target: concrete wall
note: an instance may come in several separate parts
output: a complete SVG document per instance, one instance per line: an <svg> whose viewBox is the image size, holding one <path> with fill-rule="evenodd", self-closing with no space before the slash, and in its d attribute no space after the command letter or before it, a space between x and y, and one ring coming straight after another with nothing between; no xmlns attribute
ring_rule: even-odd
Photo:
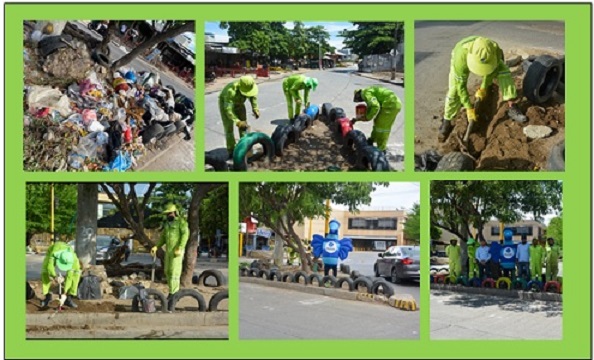
<svg viewBox="0 0 594 360"><path fill-rule="evenodd" d="M363 57L360 66L360 70L367 73L380 72L391 71L393 66L392 64L392 60L394 56L390 54L374 54L372 55L368 55ZM399 43L397 47L396 58L396 72L404 72L404 48L403 43Z"/></svg>

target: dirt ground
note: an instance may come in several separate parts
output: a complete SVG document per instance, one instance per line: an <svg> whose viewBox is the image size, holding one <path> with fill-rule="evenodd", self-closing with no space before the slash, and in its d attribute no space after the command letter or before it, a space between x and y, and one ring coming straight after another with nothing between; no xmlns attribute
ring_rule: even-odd
<svg viewBox="0 0 594 360"><path fill-rule="evenodd" d="M563 97L556 93L551 99L541 106L531 104L527 99L523 98L522 85L524 74L522 61L518 65L510 68L515 81L520 100L518 104L528 119L525 123L520 124L510 119L507 114L508 102L503 102L498 87L495 82L488 90L488 97L477 110L478 121L470 135L468 145L464 147L461 140L464 136L467 126L467 119L464 111L460 111L458 116L454 120L454 129L448 139L442 144L437 144L437 139L423 137L423 129L417 129L415 142L417 149L424 145L433 144L428 147L435 149L442 155L455 151L462 151L472 156L475 160L476 170L513 170L536 171L544 169L552 147L565 138L565 101ZM553 132L547 138L532 140L528 139L523 132L523 128L529 125L544 125L552 128ZM481 79L475 79L468 84L469 94L473 100L473 95L480 86ZM524 49L523 53L534 55L549 54L555 56L560 54L534 49ZM433 114L433 124L438 126L443 115L443 108L439 114ZM505 54L506 59L516 56L520 53L515 52Z"/></svg>

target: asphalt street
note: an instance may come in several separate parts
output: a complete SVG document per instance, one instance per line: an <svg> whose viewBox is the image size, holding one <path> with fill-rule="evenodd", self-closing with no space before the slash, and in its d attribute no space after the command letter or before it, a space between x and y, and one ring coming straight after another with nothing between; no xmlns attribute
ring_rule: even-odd
<svg viewBox="0 0 594 360"><path fill-rule="evenodd" d="M562 303L558 302L528 301L522 301L517 299L503 298L474 294L457 294L452 292L432 290L430 298L430 336L432 340L442 339L489 340L527 340L562 339Z"/></svg>
<svg viewBox="0 0 594 360"><path fill-rule="evenodd" d="M564 52L565 35L563 22L542 21L538 22L521 21L511 22L497 21L491 22L459 21L455 22L433 21L421 21L415 23L415 153L419 153L437 146L437 132L443 112L444 100L448 87L448 80L451 52L457 42L468 36L476 35L485 36L497 42L505 52L512 51L520 55L529 55L533 49L544 49L553 51ZM472 84L480 79L472 74L467 84Z"/></svg>
<svg viewBox="0 0 594 360"><path fill-rule="evenodd" d="M389 157L393 158L397 155L404 155L404 120L405 116L404 101L404 90L402 86L385 83L372 79L361 77L355 74L356 67L339 68L322 71L314 70L303 74L305 75L318 78L319 84L317 90L310 93L310 103L320 105L329 101L335 107L342 107L349 118L355 117L355 105L353 101L353 94L356 89L373 85L379 85L393 90L403 103L403 108L397 117L389 138L388 149ZM286 101L282 88L282 79L257 84L259 88L258 100L261 116L257 121L251 114L251 110L248 100L246 106L248 110L248 123L252 126L251 131L272 134L277 125L288 122ZM214 92L205 96L205 151L225 148L225 140L222 122L219 112L218 103L219 92ZM372 122L364 123L355 123L355 128L364 132L368 137L371 133Z"/></svg>
<svg viewBox="0 0 594 360"><path fill-rule="evenodd" d="M318 340L333 339L419 339L419 312L402 311L385 305L348 300L342 300L330 297L239 282L239 339L314 339Z"/></svg>

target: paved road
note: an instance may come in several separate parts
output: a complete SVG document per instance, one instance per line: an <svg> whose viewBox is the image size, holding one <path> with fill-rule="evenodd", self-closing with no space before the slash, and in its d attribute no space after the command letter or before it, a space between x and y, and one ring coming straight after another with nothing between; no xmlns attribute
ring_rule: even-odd
<svg viewBox="0 0 594 360"><path fill-rule="evenodd" d="M404 155L404 120L405 116L404 103L404 87L385 83L355 75L356 67L320 71L316 70L304 73L304 75L318 78L319 85L315 92L310 93L310 103L319 104L330 102L336 107L342 107L346 112L348 117L354 117L355 104L352 100L355 89L372 85L380 85L392 89L403 103L403 109L399 114L392 128L388 146L389 158L394 159L396 155ZM245 102L248 109L248 122L252 125L252 130L271 134L279 123L287 122L287 111L286 102L282 88L282 79L259 84L259 105L261 113L260 119L256 120L251 115L249 102ZM220 91L205 95L205 129L206 133L205 146L206 151L223 148L225 147L225 141L222 122L218 107L218 98ZM355 127L361 130L367 135L371 135L372 123L357 123ZM403 169L403 161L392 165L394 169Z"/></svg>
<svg viewBox="0 0 594 360"><path fill-rule="evenodd" d="M480 339L499 340L562 339L562 304L558 302L526 301L521 301L517 299L502 298L473 294L456 294L451 292L431 290L430 300L430 336L432 340L439 339Z"/></svg>
<svg viewBox="0 0 594 360"><path fill-rule="evenodd" d="M358 339L419 339L419 312L405 312L388 306L357 301L343 300L322 296L246 283L239 283L239 333L240 339Z"/></svg>
<svg viewBox="0 0 594 360"><path fill-rule="evenodd" d="M448 86L448 77L451 52L457 42L465 37L473 35L480 35L488 37L498 42L505 52L515 50L520 54L530 54L531 49L543 49L564 52L564 22L558 22L470 22L448 22L434 21L432 22L415 22L415 154L437 147L437 133L443 113L444 99ZM468 84L472 84L479 79L472 74Z"/></svg>
<svg viewBox="0 0 594 360"><path fill-rule="evenodd" d="M374 280L377 279L374 275L373 266L378 257L378 252L351 252L349 256L343 263L350 266L351 271L355 270L359 271L362 275L367 276ZM409 294L414 297L418 304L420 303L420 289L418 281L406 281L401 284L396 284L390 283L394 289L396 294Z"/></svg>
<svg viewBox="0 0 594 360"><path fill-rule="evenodd" d="M45 255L31 254L26 254L26 267L27 271L26 276L26 280L40 280L40 276L41 266ZM210 262L210 259L206 258L199 258L195 266L195 271L200 272L209 269L216 269L222 272L224 276L228 278L228 263L224 262ZM152 257L148 254L131 254L127 263L123 261L122 265L126 265L128 263L133 263L152 264Z"/></svg>

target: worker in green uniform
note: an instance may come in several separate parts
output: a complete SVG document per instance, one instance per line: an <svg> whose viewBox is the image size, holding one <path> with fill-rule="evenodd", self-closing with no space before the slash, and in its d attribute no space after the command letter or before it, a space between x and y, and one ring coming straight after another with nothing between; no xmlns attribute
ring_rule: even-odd
<svg viewBox="0 0 594 360"><path fill-rule="evenodd" d="M249 99L252 109L253 115L258 119L260 115L257 102L258 88L254 80L251 76L242 76L239 80L229 83L224 87L219 96L219 108L224 128L226 139L226 146L230 157L232 157L236 142L234 132L234 125L239 129L240 138L244 136L248 127L245 101Z"/></svg>
<svg viewBox="0 0 594 360"><path fill-rule="evenodd" d="M532 278L540 281L541 279L543 263L545 258L543 250L539 243L538 238L534 238L532 241L532 245L529 249L530 263L530 273Z"/></svg>
<svg viewBox="0 0 594 360"><path fill-rule="evenodd" d="M457 279L460 275L461 271L461 248L457 244L457 239L450 239L450 245L446 246L445 252L449 259L449 270L450 278L454 283Z"/></svg>
<svg viewBox="0 0 594 360"><path fill-rule="evenodd" d="M475 95L475 100L483 101L487 95L487 89L496 77L504 100L508 102L508 117L521 123L527 120L515 102L517 95L515 84L510 71L504 60L503 52L495 41L480 36L469 36L456 44L451 54L451 62L449 76L449 88L445 100L444 114L438 136L440 142L445 141L453 129L452 120L463 105L466 110L469 123L477 120L475 110L470 100L467 86L468 78L470 73L483 77L482 83Z"/></svg>
<svg viewBox="0 0 594 360"><path fill-rule="evenodd" d="M168 217L164 224L159 242L151 250L151 255L155 256L157 249L164 245L166 246L165 262L164 267L169 289L168 301L171 301L171 297L179 290L180 284L180 280L185 249L189 236L189 230L187 222L180 216L175 205L169 203L163 213Z"/></svg>
<svg viewBox="0 0 594 360"><path fill-rule="evenodd" d="M555 243L553 238L549 237L547 240L548 244L546 251L546 281L557 281L558 267L558 262L561 252L560 247Z"/></svg>
<svg viewBox="0 0 594 360"><path fill-rule="evenodd" d="M468 278L471 279L475 277L478 277L478 270L476 261L475 256L477 245L475 241L471 236L467 241L468 266Z"/></svg>
<svg viewBox="0 0 594 360"><path fill-rule="evenodd" d="M63 304L76 309L77 305L72 301L72 297L77 295L77 291L81 272L81 266L78 258L72 247L62 241L57 241L48 248L43 262L41 272L42 288L42 292L45 297L41 304L42 307L48 307L53 298L50 292L50 288L52 281L63 282L62 291L66 298ZM56 265L60 271L66 272L66 278L56 273Z"/></svg>
<svg viewBox="0 0 594 360"><path fill-rule="evenodd" d="M387 146L389 136L393 125L398 114L401 110L402 106L400 99L396 96L394 92L381 86L371 86L366 88L355 90L354 97L354 102L365 102L367 106L367 112L354 120L359 121L369 121L374 120L373 130L368 140L369 145L376 143L378 150L385 151Z"/></svg>
<svg viewBox="0 0 594 360"><path fill-rule="evenodd" d="M315 78L309 77L302 75L294 75L285 79L282 84L287 103L288 115L289 120L291 120L301 112L301 105L304 104L306 109L309 105L309 93L316 90L319 81ZM303 89L303 96L302 98L299 92Z"/></svg>

